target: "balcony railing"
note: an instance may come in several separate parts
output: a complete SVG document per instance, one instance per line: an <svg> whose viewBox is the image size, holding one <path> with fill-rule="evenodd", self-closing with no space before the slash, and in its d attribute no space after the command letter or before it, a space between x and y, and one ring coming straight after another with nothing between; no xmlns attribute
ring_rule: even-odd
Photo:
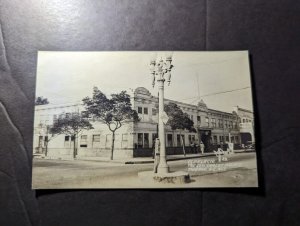
<svg viewBox="0 0 300 226"><path fill-rule="evenodd" d="M241 129L247 129L252 128L252 123L248 123L250 122L246 123L239 123L240 130Z"/></svg>

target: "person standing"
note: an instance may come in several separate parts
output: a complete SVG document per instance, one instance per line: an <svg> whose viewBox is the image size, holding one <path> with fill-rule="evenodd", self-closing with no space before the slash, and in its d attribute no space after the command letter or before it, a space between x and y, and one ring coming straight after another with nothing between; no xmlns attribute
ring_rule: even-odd
<svg viewBox="0 0 300 226"><path fill-rule="evenodd" d="M205 146L203 142L201 140L200 145L201 153L204 154L204 150Z"/></svg>
<svg viewBox="0 0 300 226"><path fill-rule="evenodd" d="M160 142L159 138L157 138L155 139L154 152L154 157L155 155L154 160L154 173L157 173L157 169L160 161Z"/></svg>

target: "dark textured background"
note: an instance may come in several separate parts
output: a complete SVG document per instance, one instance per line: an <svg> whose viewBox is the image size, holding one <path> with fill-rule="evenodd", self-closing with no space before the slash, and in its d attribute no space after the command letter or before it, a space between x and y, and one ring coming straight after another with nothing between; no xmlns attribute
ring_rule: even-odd
<svg viewBox="0 0 300 226"><path fill-rule="evenodd" d="M34 0L0 0L0 207L0 226L29 225L58 226L95 225L127 225L131 226L156 225L271 225L300 225L300 154L299 79L300 41L300 2L296 0L133 0L47 0L40 1ZM256 115L257 137L259 144L259 157L260 189L170 190L90 190L34 191L30 190L32 154L32 134L36 62L37 50L199 50L246 50L250 51Z"/></svg>

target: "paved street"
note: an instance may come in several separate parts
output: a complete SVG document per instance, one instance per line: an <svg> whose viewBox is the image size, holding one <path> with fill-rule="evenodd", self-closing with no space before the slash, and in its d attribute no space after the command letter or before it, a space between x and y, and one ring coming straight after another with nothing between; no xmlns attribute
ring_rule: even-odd
<svg viewBox="0 0 300 226"><path fill-rule="evenodd" d="M218 163L215 156L197 158L173 161L168 162L171 171L188 171L191 177L191 182L183 185L174 185L159 183L155 183L151 180L146 180L143 178L138 177L138 172L145 171L149 171L153 169L153 163L133 164L126 164L119 162L72 160L57 160L33 159L33 188L124 188L143 188L148 187L153 188L162 187L164 188L177 187L257 187L256 153L238 153L230 156L227 162ZM209 166L204 169L195 167L195 164Z"/></svg>

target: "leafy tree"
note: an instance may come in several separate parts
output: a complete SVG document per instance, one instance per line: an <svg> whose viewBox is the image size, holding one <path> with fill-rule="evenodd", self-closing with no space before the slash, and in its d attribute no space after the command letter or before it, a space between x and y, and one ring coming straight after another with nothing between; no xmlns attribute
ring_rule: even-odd
<svg viewBox="0 0 300 226"><path fill-rule="evenodd" d="M37 97L35 101L35 105L44 105L49 104L49 102L47 98L43 98L41 95L41 97Z"/></svg>
<svg viewBox="0 0 300 226"><path fill-rule="evenodd" d="M53 123L53 126L51 126L49 131L52 136L63 134L68 135L73 139L73 157L76 158L76 141L78 138L78 134L79 134L85 130L89 130L93 128L92 124L86 119L82 117L79 113L74 113L69 116L64 117L60 119L59 119Z"/></svg>
<svg viewBox="0 0 300 226"><path fill-rule="evenodd" d="M181 133L183 130L187 130L191 132L196 132L195 128L194 127L194 122L189 118L188 114L184 113L179 107L177 104L173 103L169 103L164 106L164 109L167 114L169 118L167 125L169 125L173 131L178 130L180 131L180 138L182 143L184 156L185 155L186 155L184 142L183 142Z"/></svg>
<svg viewBox="0 0 300 226"><path fill-rule="evenodd" d="M60 134L51 134L51 130L52 126L48 125L46 125L45 130L46 128L45 135L45 156L49 155L48 154L48 145L50 141L59 135Z"/></svg>
<svg viewBox="0 0 300 226"><path fill-rule="evenodd" d="M136 111L132 109L132 106L130 100L130 96L124 91L119 92L121 93L116 94L112 94L110 99L96 87L94 87L93 94L92 98L88 97L84 98L83 102L86 108L87 112L106 124L112 133L112 138L111 155L110 159L113 160L114 147L115 137L115 132L122 126L125 121L132 120L135 122L139 120L138 115Z"/></svg>

